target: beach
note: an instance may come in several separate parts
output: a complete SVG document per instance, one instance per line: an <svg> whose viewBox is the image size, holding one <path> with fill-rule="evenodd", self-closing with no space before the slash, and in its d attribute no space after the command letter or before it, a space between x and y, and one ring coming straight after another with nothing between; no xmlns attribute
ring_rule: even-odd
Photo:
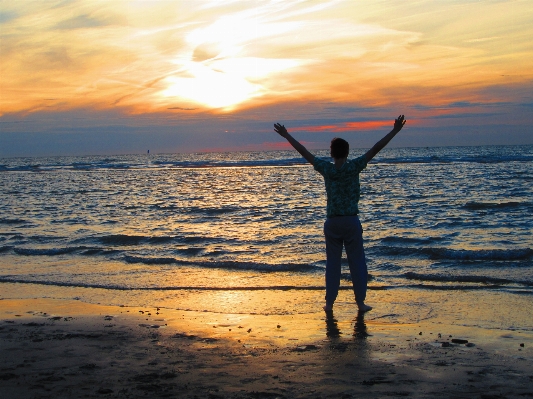
<svg viewBox="0 0 533 399"><path fill-rule="evenodd" d="M362 397L521 398L533 396L533 336L532 332L492 330L460 326L443 317L441 322L427 321L399 324L372 317L372 311L363 315L341 313L329 315L322 312L296 316L226 314L157 308L93 305L74 300L40 299L0 300L0 373L2 398L31 398L40 397L69 398L115 397L252 398Z"/></svg>

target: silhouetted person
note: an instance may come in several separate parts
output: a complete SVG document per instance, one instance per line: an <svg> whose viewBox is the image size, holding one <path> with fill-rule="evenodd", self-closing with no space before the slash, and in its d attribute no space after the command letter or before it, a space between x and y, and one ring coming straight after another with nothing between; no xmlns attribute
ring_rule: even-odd
<svg viewBox="0 0 533 399"><path fill-rule="evenodd" d="M393 129L364 155L352 160L347 159L349 152L349 145L345 140L338 138L333 139L330 146L333 163L320 159L311 154L305 147L290 135L285 127L278 123L274 125L274 130L283 137L324 177L327 195L327 218L324 224L327 257L325 278L326 282L325 311L331 311L338 294L340 284L342 251L344 246L348 259L355 298L359 311L364 312L373 309L365 304L367 285L367 269L363 246L362 229L358 216L358 205L360 194L359 174L381 149L385 147L389 142L402 128L406 122L402 114L395 120Z"/></svg>

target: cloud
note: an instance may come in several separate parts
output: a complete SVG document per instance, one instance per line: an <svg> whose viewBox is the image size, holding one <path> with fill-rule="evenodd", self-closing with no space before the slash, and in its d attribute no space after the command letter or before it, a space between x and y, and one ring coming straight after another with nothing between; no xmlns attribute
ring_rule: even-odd
<svg viewBox="0 0 533 399"><path fill-rule="evenodd" d="M75 1L51 8L41 7L22 15L18 24L9 26L3 39L4 54L10 54L2 67L6 75L4 91L9 98L5 108L12 111L42 109L40 97L63 97L75 107L82 104L99 107L119 103L136 113L176 106L234 109L241 104L247 106L274 101L280 96L300 97L308 95L339 98L329 92L348 78L345 71L346 60L364 55L377 41L412 36L373 24L364 24L337 17L321 18L318 13L336 6L338 2L325 2L320 5L303 3L260 3L252 8L248 2L237 2L223 8L226 14L217 14L221 8L209 3L186 3L195 19L187 20L187 12L180 14L178 4L173 10L168 4L156 3L151 8L145 2L121 8L114 3ZM24 99L15 94L31 80L36 83L33 94ZM318 76L313 85L302 85L309 75ZM30 26L30 30L19 30L24 25ZM160 82L148 87L146 82ZM50 69L57 70L57 74L49 74Z"/></svg>
<svg viewBox="0 0 533 399"><path fill-rule="evenodd" d="M505 106L514 105L509 102L492 102L488 101L484 102L458 101L445 104L434 106L419 104L413 105L411 108L425 111L436 110L466 109L479 108L500 108Z"/></svg>
<svg viewBox="0 0 533 399"><path fill-rule="evenodd" d="M505 123L533 125L527 105L533 103L533 74L531 70L533 26L531 22L532 11L527 2L421 1L413 2L360 0L356 5L351 1L229 1L197 0L189 2L105 0L73 0L49 3L16 1L0 3L0 73L0 123L0 134L15 132L23 125L42 131L40 125L60 128L80 124L84 127L117 125L164 127L172 124L211 126L228 121L261 130L264 122L279 118L297 129L307 140L336 131L350 133L386 128L380 121L404 112L410 122L434 126L450 123L485 126L493 123L486 115L498 113ZM250 144L235 136L236 146ZM77 119L83 110L87 119Z"/></svg>
<svg viewBox="0 0 533 399"><path fill-rule="evenodd" d="M87 14L83 14L78 16L61 21L54 26L55 29L65 30L82 29L93 28L105 26L109 24L108 22L102 19L97 18Z"/></svg>
<svg viewBox="0 0 533 399"><path fill-rule="evenodd" d="M5 11L0 9L0 24L4 24L16 19L19 16L18 13L10 11Z"/></svg>

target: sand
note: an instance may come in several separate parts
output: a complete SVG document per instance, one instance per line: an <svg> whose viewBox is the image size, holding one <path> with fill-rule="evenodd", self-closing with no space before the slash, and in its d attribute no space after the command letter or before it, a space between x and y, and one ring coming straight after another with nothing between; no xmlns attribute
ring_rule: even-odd
<svg viewBox="0 0 533 399"><path fill-rule="evenodd" d="M0 398L9 398L267 398L522 398L533 397L533 341L530 335L486 331L482 334L471 329L453 326L418 323L414 325L388 325L356 316L351 320L338 320L336 315L265 316L255 315L217 314L157 308L143 308L93 305L73 300L32 299L20 300L0 300Z"/></svg>

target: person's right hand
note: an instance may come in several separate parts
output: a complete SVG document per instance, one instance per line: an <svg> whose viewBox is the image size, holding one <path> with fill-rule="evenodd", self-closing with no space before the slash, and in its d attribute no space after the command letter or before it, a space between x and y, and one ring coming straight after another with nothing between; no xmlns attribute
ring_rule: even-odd
<svg viewBox="0 0 533 399"><path fill-rule="evenodd" d="M395 121L393 130L397 132L398 132L402 129L406 122L404 115L400 115Z"/></svg>
<svg viewBox="0 0 533 399"><path fill-rule="evenodd" d="M283 137L287 137L286 136L288 133L287 128L286 130L285 126L278 123L277 123L275 124L274 125L274 130Z"/></svg>

